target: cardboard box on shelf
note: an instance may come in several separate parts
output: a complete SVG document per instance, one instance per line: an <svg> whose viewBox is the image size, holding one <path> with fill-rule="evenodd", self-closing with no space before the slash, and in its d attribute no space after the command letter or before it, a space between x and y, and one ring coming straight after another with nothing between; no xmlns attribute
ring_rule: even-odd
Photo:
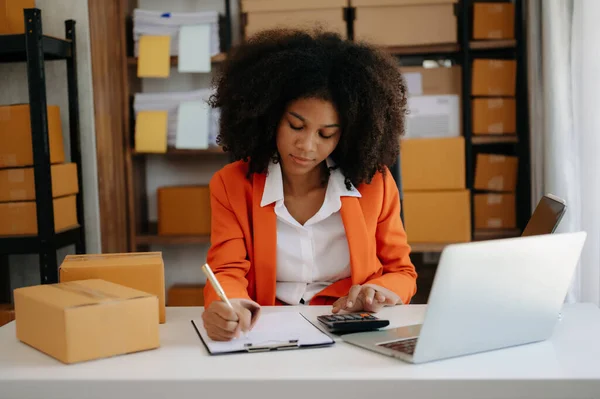
<svg viewBox="0 0 600 399"><path fill-rule="evenodd" d="M198 284L174 284L169 288L168 293L167 305L171 307L192 306L204 306L204 285Z"/></svg>
<svg viewBox="0 0 600 399"><path fill-rule="evenodd" d="M34 170L32 166L28 168L0 169L0 202L21 201L34 201L36 197L35 188ZM77 166L75 163L66 163L51 165L52 196L55 198L79 193Z"/></svg>
<svg viewBox="0 0 600 399"><path fill-rule="evenodd" d="M14 306L10 304L0 304L0 327L9 323L15 319L15 317Z"/></svg>
<svg viewBox="0 0 600 399"><path fill-rule="evenodd" d="M35 8L36 4L35 0L0 0L0 35L17 34L23 34L25 31L24 9L29 8Z"/></svg>
<svg viewBox="0 0 600 399"><path fill-rule="evenodd" d="M474 134L516 134L516 100L513 98L477 98L472 100L473 124L472 130Z"/></svg>
<svg viewBox="0 0 600 399"><path fill-rule="evenodd" d="M516 228L516 211L515 194L474 194L474 216L476 229L493 229L497 228L508 229Z"/></svg>
<svg viewBox="0 0 600 399"><path fill-rule="evenodd" d="M514 97L516 90L516 60L483 59L475 59L473 62L472 85L472 96L509 96Z"/></svg>
<svg viewBox="0 0 600 399"><path fill-rule="evenodd" d="M244 37L247 38L260 31L277 27L304 28L312 28L318 25L330 31L338 33L343 37L347 38L347 29L344 17L344 9L347 5L347 0L305 0L301 1L277 0L242 0L241 5Z"/></svg>
<svg viewBox="0 0 600 399"><path fill-rule="evenodd" d="M367 41L377 45L390 47L399 46L410 46L457 43L457 19L454 11L454 7L457 0L351 0L351 6L356 7L354 26L354 36L356 41Z"/></svg>
<svg viewBox="0 0 600 399"><path fill-rule="evenodd" d="M461 135L462 128L461 113L461 69L458 65L451 67L437 67L433 68L415 67L400 67L401 72L404 76L409 94L408 105L410 112L406 119L406 138L447 137L456 137Z"/></svg>
<svg viewBox="0 0 600 399"><path fill-rule="evenodd" d="M409 243L442 243L467 242L471 240L471 225L470 192L466 190L419 192L405 192L403 200L405 224Z"/></svg>
<svg viewBox="0 0 600 399"><path fill-rule="evenodd" d="M475 2L473 5L473 39L477 40L510 39L514 39L514 24L515 18L514 3L502 2L504 3L489 3Z"/></svg>
<svg viewBox="0 0 600 399"><path fill-rule="evenodd" d="M408 99L408 107L409 113L406 118L406 125L405 138L430 138L453 137L461 136L460 109L460 97L457 95L439 95L433 96L410 96Z"/></svg>
<svg viewBox="0 0 600 399"><path fill-rule="evenodd" d="M25 201L21 202L14 202L0 203L0 236L36 235L38 232L36 206L36 201ZM71 195L69 196L57 198L53 200L54 219L54 226L56 231L61 231L78 226L76 200L76 196Z"/></svg>
<svg viewBox="0 0 600 399"><path fill-rule="evenodd" d="M158 210L158 235L206 235L210 234L211 222L210 197L209 186L171 186L169 187L161 187L157 190Z"/></svg>
<svg viewBox="0 0 600 399"><path fill-rule="evenodd" d="M453 66L451 67L436 67L432 68L418 67L401 67L400 69L405 79L410 96L416 95L419 96L423 95L427 96L432 95L444 95L455 94L460 96L462 93L462 79L460 66Z"/></svg>
<svg viewBox="0 0 600 399"><path fill-rule="evenodd" d="M164 264L161 252L141 252L139 253L97 254L75 255L67 255L60 266L59 271L60 282L66 282L93 279L101 279L152 294L158 297L158 312L157 316L160 323L165 323L166 319L165 310L165 291Z"/></svg>
<svg viewBox="0 0 600 399"><path fill-rule="evenodd" d="M10 105L0 106L0 168L20 167L27 166L33 166L33 160L32 137L30 115L30 109L28 104L20 104L16 105ZM55 164L65 162L65 156L60 111L59 106L48 106L47 110L48 120L48 133L50 157L50 163Z"/></svg>
<svg viewBox="0 0 600 399"><path fill-rule="evenodd" d="M465 144L463 136L454 138L418 139L402 139L401 144L401 168L403 191L447 190L458 190L466 188L465 165Z"/></svg>
<svg viewBox="0 0 600 399"><path fill-rule="evenodd" d="M49 284L19 288L14 291L17 339L62 362L68 364L159 348L158 299L154 295L102 280L86 280L66 283Z"/></svg>
<svg viewBox="0 0 600 399"><path fill-rule="evenodd" d="M477 154L475 168L475 175L474 188L478 190L494 191L499 192L512 192L516 191L518 167L518 157L505 155L493 154Z"/></svg>

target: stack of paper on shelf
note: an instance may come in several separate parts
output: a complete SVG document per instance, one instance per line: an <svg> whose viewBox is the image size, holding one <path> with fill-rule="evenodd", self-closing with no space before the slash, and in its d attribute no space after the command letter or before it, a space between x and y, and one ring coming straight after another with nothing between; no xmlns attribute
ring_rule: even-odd
<svg viewBox="0 0 600 399"><path fill-rule="evenodd" d="M206 149L212 146L216 146L216 138L219 127L219 110L210 108L207 102L212 93L212 89L203 89L195 91L181 92L137 93L134 100L134 109L137 120L143 118L147 113L160 112L167 112L167 122L160 132L164 141L166 135L166 146L182 149ZM157 139L155 132L139 131L141 124L136 123L136 149L154 147L143 141Z"/></svg>
<svg viewBox="0 0 600 399"><path fill-rule="evenodd" d="M178 67L179 72L209 72L211 67L210 60L212 56L217 55L220 51L219 26L219 15L217 11L192 12L188 13L176 12L166 12L135 9L133 17L133 35L135 56L140 58L141 63L147 52L153 52L152 46L140 46L140 39L145 36L150 37L167 37L171 40L168 49L168 53L163 55L164 57L173 56L179 56Z"/></svg>

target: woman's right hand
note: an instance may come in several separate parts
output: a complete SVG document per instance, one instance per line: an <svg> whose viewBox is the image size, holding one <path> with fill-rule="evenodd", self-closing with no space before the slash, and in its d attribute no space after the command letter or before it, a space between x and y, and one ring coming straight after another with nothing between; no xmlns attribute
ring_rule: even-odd
<svg viewBox="0 0 600 399"><path fill-rule="evenodd" d="M233 309L228 306L225 302L217 300L212 302L204 311L202 317L209 338L215 341L229 341L234 338L238 337L242 334L250 331L258 318L260 306L254 302L251 301L230 299Z"/></svg>

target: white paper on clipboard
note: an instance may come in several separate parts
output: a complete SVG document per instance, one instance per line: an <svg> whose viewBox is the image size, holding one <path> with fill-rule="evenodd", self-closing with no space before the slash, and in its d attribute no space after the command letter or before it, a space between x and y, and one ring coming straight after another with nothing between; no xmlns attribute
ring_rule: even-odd
<svg viewBox="0 0 600 399"><path fill-rule="evenodd" d="M245 336L225 342L210 340L201 319L191 320L194 326L211 355L241 352L248 352L279 349L294 349L306 347L324 346L333 344L334 340L311 323L298 312L284 312L264 313L260 316L253 329Z"/></svg>

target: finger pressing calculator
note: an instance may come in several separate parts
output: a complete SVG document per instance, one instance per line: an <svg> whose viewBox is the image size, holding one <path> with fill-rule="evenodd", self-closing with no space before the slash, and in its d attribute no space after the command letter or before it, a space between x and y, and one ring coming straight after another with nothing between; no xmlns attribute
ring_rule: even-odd
<svg viewBox="0 0 600 399"><path fill-rule="evenodd" d="M369 313L350 313L346 314L340 314L322 315L317 317L318 321L327 328L330 332L338 334L368 331L375 330L389 325L389 320L380 319Z"/></svg>

